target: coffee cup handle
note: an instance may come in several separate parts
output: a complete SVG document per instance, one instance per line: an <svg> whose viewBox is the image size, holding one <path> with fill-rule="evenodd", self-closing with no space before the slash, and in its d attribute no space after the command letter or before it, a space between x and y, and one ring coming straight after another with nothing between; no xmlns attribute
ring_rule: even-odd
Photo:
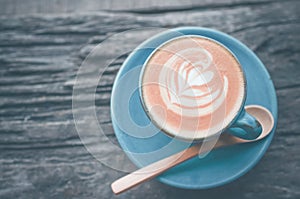
<svg viewBox="0 0 300 199"><path fill-rule="evenodd" d="M251 115L244 110L246 109L243 109L236 121L230 126L227 132L235 136L239 137L243 139L251 140L256 138L260 135L262 131L262 127L260 123Z"/></svg>

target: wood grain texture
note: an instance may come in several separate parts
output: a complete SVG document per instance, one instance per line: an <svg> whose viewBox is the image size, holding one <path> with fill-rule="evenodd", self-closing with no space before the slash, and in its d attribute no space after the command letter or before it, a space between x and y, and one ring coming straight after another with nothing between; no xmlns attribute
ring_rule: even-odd
<svg viewBox="0 0 300 199"><path fill-rule="evenodd" d="M168 1L158 6L158 1L150 1L146 4L136 1L124 2L118 1L82 5L77 1L67 4L31 1L27 4L21 4L17 1L2 1L0 8L0 168L0 198L145 198L250 198L300 198L300 170L299 143L300 100L299 35L300 26L299 1L241 1L223 0L219 2L211 1L176 1L172 4ZM110 189L110 183L124 174L113 170L100 163L91 156L82 144L77 134L72 115L72 88L78 67L91 49L110 35L133 28L151 26L168 28L187 25L204 26L218 29L232 35L246 44L261 58L270 73L275 85L279 102L279 117L277 131L270 148L256 167L244 176L233 182L224 186L212 189L196 191L173 188L155 181L152 181L119 196L115 197ZM126 55L113 62L104 76L104 81L97 87L97 115L109 138L116 143L111 124L109 108L110 93L114 78ZM105 152L108 146L101 142L99 150ZM137 32L133 37L139 38L142 33ZM99 146L91 139L90 145Z"/></svg>

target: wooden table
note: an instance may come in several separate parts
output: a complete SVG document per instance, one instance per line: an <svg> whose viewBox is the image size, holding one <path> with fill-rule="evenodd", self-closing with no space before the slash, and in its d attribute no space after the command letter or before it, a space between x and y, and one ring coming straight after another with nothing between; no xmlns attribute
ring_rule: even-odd
<svg viewBox="0 0 300 199"><path fill-rule="evenodd" d="M57 1L53 3L45 0L35 1L3 0L1 4L0 11L0 162L0 198L102 198L141 198L145 199L164 198L300 198L300 144L300 109L300 63L299 58L300 28L299 1L257 0L187 1L149 1L145 3L138 1L93 1L83 3L79 1ZM124 174L99 163L86 149L77 135L72 113L72 89L77 70L83 60L93 47L111 35L134 28L141 28L150 26L169 28L183 26L201 26L213 28L223 31L237 38L251 48L261 59L266 66L274 82L279 102L279 117L277 130L273 142L265 155L255 168L239 179L224 186L206 190L184 190L171 187L153 180L117 197L110 191L110 183ZM116 143L110 119L109 104L111 89L116 74L126 55L116 61L104 75L105 82L98 86L96 100L97 114L107 136L111 140ZM89 144L98 148L99 153L107 151L107 144L95 142L92 138ZM136 42L142 34L135 34ZM108 48L108 54L116 48Z"/></svg>

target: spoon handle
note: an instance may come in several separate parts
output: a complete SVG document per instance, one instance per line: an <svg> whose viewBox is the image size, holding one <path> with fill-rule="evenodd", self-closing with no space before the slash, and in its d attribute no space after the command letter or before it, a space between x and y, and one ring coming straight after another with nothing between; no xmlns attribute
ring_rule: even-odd
<svg viewBox="0 0 300 199"><path fill-rule="evenodd" d="M201 145L195 145L193 146L173 155L167 157L163 159L153 163L147 166L137 170L117 180L110 185L112 189L115 194L119 194L138 185L155 177L167 170L193 157L199 154L207 152L208 148L209 147L201 147ZM218 148L225 145L224 143L217 143L214 148Z"/></svg>

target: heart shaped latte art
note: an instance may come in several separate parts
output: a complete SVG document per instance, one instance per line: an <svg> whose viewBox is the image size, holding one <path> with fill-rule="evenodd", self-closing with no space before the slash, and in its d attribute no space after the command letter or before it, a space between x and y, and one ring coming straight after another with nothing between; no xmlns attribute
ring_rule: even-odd
<svg viewBox="0 0 300 199"><path fill-rule="evenodd" d="M160 92L163 100L169 109L178 114L184 116L199 117L210 114L220 107L225 101L228 89L228 81L226 76L221 76L219 72L215 68L212 55L208 51L200 47L192 48L182 50L171 56L163 66L159 78L160 88Z"/></svg>

